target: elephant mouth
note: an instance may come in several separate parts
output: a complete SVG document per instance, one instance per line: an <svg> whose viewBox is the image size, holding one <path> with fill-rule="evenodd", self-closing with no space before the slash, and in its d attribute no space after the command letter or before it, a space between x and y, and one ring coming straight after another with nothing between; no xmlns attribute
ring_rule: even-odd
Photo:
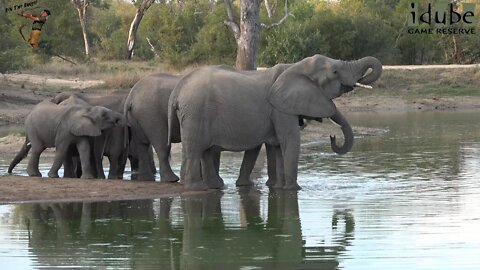
<svg viewBox="0 0 480 270"><path fill-rule="evenodd" d="M342 93L346 93L351 91L355 88L352 86L342 84L341 87L341 91Z"/></svg>

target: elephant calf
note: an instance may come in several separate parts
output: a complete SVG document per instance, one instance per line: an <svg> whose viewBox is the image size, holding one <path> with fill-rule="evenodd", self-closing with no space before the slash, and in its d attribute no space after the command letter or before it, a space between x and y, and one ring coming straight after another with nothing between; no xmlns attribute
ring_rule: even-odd
<svg viewBox="0 0 480 270"><path fill-rule="evenodd" d="M96 172L95 177L100 178L105 178L102 161L102 157L105 156L108 158L110 165L108 176L109 179L122 179L124 172L128 155L132 164L132 169L136 169L134 165L135 161L139 157L130 155L128 147L128 132L126 126L117 126L102 131L102 135L92 139L92 149L94 168ZM123 114L123 108L127 93L121 93L102 96L93 96L72 92L62 92L53 98L52 102L59 104L73 96L91 106L102 106L119 113ZM74 177L79 174L69 169L65 171L65 175L69 177ZM69 154L69 158L77 153L74 152ZM154 164L152 169L155 169ZM153 163L153 158L151 160Z"/></svg>
<svg viewBox="0 0 480 270"><path fill-rule="evenodd" d="M31 148L32 153L27 168L27 172L29 176L42 176L38 167L40 155L47 148L56 147L54 162L48 174L49 177L58 177L58 171L65 160L66 155L72 145L76 146L80 157L82 169L82 178L94 178L92 167L91 168L90 145L89 138L92 137L100 136L102 131L109 128L125 124L125 119L121 114L100 106L95 106L81 105L83 102L76 102L75 97L71 97L62 105L56 104L49 100L45 100L35 106L25 120L26 136L25 142L16 156L12 161L8 169L8 173L11 173L14 168L28 153Z"/></svg>

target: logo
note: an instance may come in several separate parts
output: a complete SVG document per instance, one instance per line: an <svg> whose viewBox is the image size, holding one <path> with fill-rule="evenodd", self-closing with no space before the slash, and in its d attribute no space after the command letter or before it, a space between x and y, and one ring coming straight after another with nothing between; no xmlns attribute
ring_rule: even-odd
<svg viewBox="0 0 480 270"><path fill-rule="evenodd" d="M422 4L419 2L412 2L408 5L410 9L407 18L408 28L407 33L412 34L476 34L475 24L476 20L475 15L475 10L476 4L472 3L459 3L459 1L438 0Z"/></svg>

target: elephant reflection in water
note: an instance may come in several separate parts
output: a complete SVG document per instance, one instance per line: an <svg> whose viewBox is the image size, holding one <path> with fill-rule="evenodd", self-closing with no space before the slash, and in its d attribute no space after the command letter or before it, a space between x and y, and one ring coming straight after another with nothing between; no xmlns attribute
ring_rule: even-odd
<svg viewBox="0 0 480 270"><path fill-rule="evenodd" d="M199 195L187 196L181 199L181 207L172 207L173 198L164 198L157 200L123 201L103 203L35 204L19 205L29 224L29 246L38 266L58 267L73 266L91 267L102 265L114 268L124 267L172 269L236 269L242 266L258 266L264 269L336 269L338 265L337 259L351 243L355 225L352 213L348 210L335 210L332 219L332 225L335 235L333 244L323 244L317 247L306 247L303 240L299 212L297 191L289 191L279 190L270 192L268 199L268 212L266 220L262 218L260 204L263 195L253 187L239 188L240 202L240 222L231 219L232 205L222 210L222 191L217 191ZM227 210L229 215L222 215Z"/></svg>
<svg viewBox="0 0 480 270"><path fill-rule="evenodd" d="M152 200L105 202L27 204L18 206L21 212L25 216L29 234L29 246L32 253L36 258L35 262L38 267L53 267L82 266L82 268L96 268L101 265L116 268L135 266L141 268L145 268L153 265L161 267L170 267L170 261L161 261L165 258L170 258L173 247L170 238L181 237L181 233L172 229L170 219L170 208L173 198L164 198L159 200L159 206ZM180 244L174 253L180 253Z"/></svg>
<svg viewBox="0 0 480 270"><path fill-rule="evenodd" d="M291 191L279 190L271 191L268 197L268 216L266 221L262 220L260 204L261 194L256 188L246 187L239 189L240 197L240 226L232 228L231 224L225 226L226 221L222 214L221 199L223 193L217 192L184 198L182 202L184 217L183 247L180 259L180 269L238 269L243 266L256 267L262 267L262 269L337 269L339 263L337 259L353 239L354 220L351 211L336 210L332 218L333 227L335 231L340 220L345 219L345 234L336 238L340 240L329 246L325 245L318 247L305 247L302 235L298 204L298 191Z"/></svg>

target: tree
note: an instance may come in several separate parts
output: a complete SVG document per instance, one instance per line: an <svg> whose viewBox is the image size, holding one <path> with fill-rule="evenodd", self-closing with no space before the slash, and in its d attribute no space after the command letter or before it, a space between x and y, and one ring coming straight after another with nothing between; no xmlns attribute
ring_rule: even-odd
<svg viewBox="0 0 480 270"><path fill-rule="evenodd" d="M137 32L141 21L146 11L155 1L156 0L144 0L140 1L132 1L135 3L139 3L138 7L137 7L135 16L131 24L128 36L127 47L127 59L131 59L133 55L134 48L136 40Z"/></svg>
<svg viewBox="0 0 480 270"><path fill-rule="evenodd" d="M90 41L89 43L88 33L87 28L88 30L88 14L87 16L88 7L90 4L89 0L72 0L72 2L75 6L78 12L83 36L85 51L86 56L90 56L91 52Z"/></svg>
<svg viewBox="0 0 480 270"><path fill-rule="evenodd" d="M288 0L285 1L285 16L277 22L269 25L260 23L259 12L262 0L240 0L240 22L239 26L235 21L236 21L234 14L231 0L224 0L227 11L228 19L223 22L230 27L234 35L237 45L236 67L243 70L256 70L256 59L261 27L268 28L280 25L284 21L290 16L294 16L288 12ZM267 0L265 2L269 18L273 15L273 8Z"/></svg>
<svg viewBox="0 0 480 270"><path fill-rule="evenodd" d="M237 45L236 67L243 70L256 70L256 56L260 31L259 15L259 11L261 0L240 0L240 26L235 21L231 0L225 0L226 9L227 9L228 20L223 22L230 27L234 35Z"/></svg>

